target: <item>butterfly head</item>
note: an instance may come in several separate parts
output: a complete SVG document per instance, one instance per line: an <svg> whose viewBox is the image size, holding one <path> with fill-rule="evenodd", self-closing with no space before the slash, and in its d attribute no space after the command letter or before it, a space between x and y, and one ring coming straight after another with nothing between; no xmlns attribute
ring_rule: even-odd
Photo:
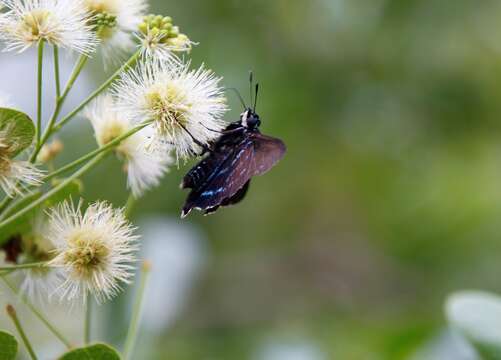
<svg viewBox="0 0 501 360"><path fill-rule="evenodd" d="M258 128L260 126L261 122L258 114L254 112L254 110L250 108L247 108L240 116L242 126L250 130L254 130Z"/></svg>

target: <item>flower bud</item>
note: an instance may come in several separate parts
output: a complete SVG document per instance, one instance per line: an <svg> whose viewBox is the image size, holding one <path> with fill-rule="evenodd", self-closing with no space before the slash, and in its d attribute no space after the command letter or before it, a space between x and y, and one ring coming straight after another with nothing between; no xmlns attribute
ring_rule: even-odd
<svg viewBox="0 0 501 360"><path fill-rule="evenodd" d="M61 141L56 139L52 143L44 145L41 150L37 158L37 161L45 164L50 162L56 158L62 151L64 149L64 145Z"/></svg>

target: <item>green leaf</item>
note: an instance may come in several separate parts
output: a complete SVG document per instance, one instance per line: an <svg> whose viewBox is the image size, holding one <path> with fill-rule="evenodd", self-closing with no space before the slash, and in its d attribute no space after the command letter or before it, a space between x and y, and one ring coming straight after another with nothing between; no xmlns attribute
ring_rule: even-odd
<svg viewBox="0 0 501 360"><path fill-rule="evenodd" d="M473 346L477 351L481 358L487 360L501 360L501 297L487 292L477 291L463 291L452 294L447 300L445 308L447 317L451 326L459 331Z"/></svg>
<svg viewBox="0 0 501 360"><path fill-rule="evenodd" d="M17 341L14 336L9 333L0 330L0 360L15 360L18 349L18 345Z"/></svg>
<svg viewBox="0 0 501 360"><path fill-rule="evenodd" d="M15 156L27 148L32 144L35 134L35 127L32 120L25 114L16 110L4 108L0 108L0 130L7 130L9 140L12 140L13 148L12 147L13 152L11 156Z"/></svg>
<svg viewBox="0 0 501 360"><path fill-rule="evenodd" d="M104 344L97 344L77 349L68 352L58 359L60 360L120 360L120 357L117 351L108 345Z"/></svg>
<svg viewBox="0 0 501 360"><path fill-rule="evenodd" d="M0 235L0 245L9 238L18 234L25 234L31 230L32 222L38 210L52 206L74 195L79 195L82 190L82 183L78 180L74 180L54 194L40 205L1 230ZM14 214L39 198L43 194L38 190L31 193L14 203L7 211L4 219Z"/></svg>

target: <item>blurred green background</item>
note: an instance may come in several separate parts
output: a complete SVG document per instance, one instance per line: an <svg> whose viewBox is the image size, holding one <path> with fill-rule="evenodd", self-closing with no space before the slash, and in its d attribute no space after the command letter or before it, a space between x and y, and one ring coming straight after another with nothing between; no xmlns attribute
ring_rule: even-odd
<svg viewBox="0 0 501 360"><path fill-rule="evenodd" d="M452 290L473 287L500 291L501 147L501 7L500 1L436 0L278 0L154 1L151 11L170 15L199 45L191 52L194 66L203 62L225 78L225 86L235 86L247 95L248 70L253 69L262 87L258 106L263 132L283 138L289 150L284 160L270 173L254 180L248 197L242 204L209 217L191 216L185 221L197 223L206 232L212 259L201 275L181 317L157 339L158 358L185 359L249 359L266 339L308 339L329 359L405 359L444 326L442 306L445 296ZM139 204L135 215L162 212L176 217L186 194L176 188L189 164L169 174L159 189L150 192ZM87 196L112 198L118 205L125 201L123 189L103 166L87 180ZM229 93L232 110L227 120L235 120L240 112L238 100Z"/></svg>
<svg viewBox="0 0 501 360"><path fill-rule="evenodd" d="M407 359L445 327L442 304L447 294L456 289L477 288L501 292L501 140L501 3L496 0L295 0L208 0L157 1L152 2L151 11L171 16L198 45L191 54L193 65L204 63L224 78L224 85L237 87L247 97L248 72L251 68L262 86L257 109L263 121L262 131L284 139L289 148L285 159L270 173L254 180L244 203L206 218L196 214L184 220L177 219L185 194L177 186L191 163L170 171L159 188L148 193L135 209L134 220L155 215L194 225L204 235L207 260L176 319L169 327L152 337L151 359ZM121 206L126 201L125 180L118 161L111 159L85 178L85 199L106 198ZM82 123L82 129L68 131L62 140L72 144L61 162L94 147L89 124ZM299 344L296 358L266 353L269 344ZM228 93L232 110L227 119L236 120L241 109L236 98ZM108 307L115 328L120 299ZM96 71L96 81L104 75Z"/></svg>

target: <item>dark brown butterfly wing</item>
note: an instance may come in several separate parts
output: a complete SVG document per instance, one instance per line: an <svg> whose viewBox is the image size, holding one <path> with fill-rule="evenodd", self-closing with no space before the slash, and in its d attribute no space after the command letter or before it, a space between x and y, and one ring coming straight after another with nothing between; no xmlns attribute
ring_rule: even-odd
<svg viewBox="0 0 501 360"><path fill-rule="evenodd" d="M212 152L190 170L185 176L180 186L183 189L187 188L196 189L202 186L207 179L222 166L222 165L232 154L235 147L243 141L247 137L244 133L244 129L236 123L231 123L225 130L231 132L221 136L218 141L214 144ZM235 128L241 129L235 133Z"/></svg>
<svg viewBox="0 0 501 360"><path fill-rule="evenodd" d="M285 144L280 140L256 132L250 133L228 151L220 152L229 154L224 158L216 152L209 156L205 165L200 168L206 168L204 175L210 167L212 173L203 180L191 173L189 179L182 183L193 189L189 195L183 208L182 216L186 216L193 208L203 210L209 213L216 211L219 206L224 206L236 203L243 199L247 191L249 181L252 176L263 174L272 168L284 155L286 151Z"/></svg>
<svg viewBox="0 0 501 360"><path fill-rule="evenodd" d="M183 208L182 216L185 216L194 208L205 210L221 205L223 200L232 196L251 178L251 169L248 165L252 159L253 151L253 143L251 139L245 139L242 143L234 148L222 163L202 184L199 188L194 188L190 193Z"/></svg>
<svg viewBox="0 0 501 360"><path fill-rule="evenodd" d="M250 186L250 180L248 180L241 189L238 190L234 195L229 198L224 199L221 204L221 206L227 206L234 205L238 203L243 200L247 193Z"/></svg>
<svg viewBox="0 0 501 360"><path fill-rule="evenodd" d="M251 137L254 147L254 155L251 163L252 171L252 176L261 175L268 171L282 159L286 152L286 145L279 139L258 133L253 133Z"/></svg>
<svg viewBox="0 0 501 360"><path fill-rule="evenodd" d="M215 206L211 208L206 209L204 213L206 215L216 212L219 207L224 207L234 205L238 203L243 200L247 193L250 185L250 180L248 180L243 187L236 192L232 197L227 198L222 201L220 205Z"/></svg>
<svg viewBox="0 0 501 360"><path fill-rule="evenodd" d="M208 156L201 161L190 170L185 176L180 186L183 189L189 188L196 189L203 185L204 181L206 181L208 177L222 165L228 156L229 155L222 152L213 152Z"/></svg>

